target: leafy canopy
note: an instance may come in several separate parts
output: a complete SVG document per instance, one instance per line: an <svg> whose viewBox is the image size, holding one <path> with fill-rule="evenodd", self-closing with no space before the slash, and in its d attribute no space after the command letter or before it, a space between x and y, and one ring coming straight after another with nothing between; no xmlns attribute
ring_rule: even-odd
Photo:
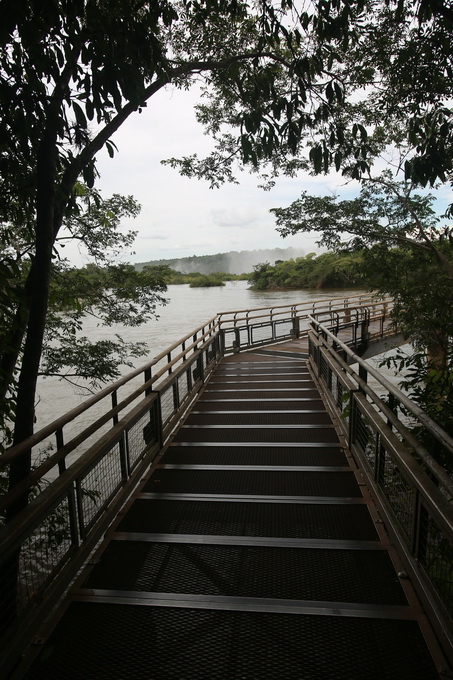
<svg viewBox="0 0 453 680"><path fill-rule="evenodd" d="M255 9L241 0L177 1L115 0L109 3L96 0L20 0L0 5L0 220L5 251L0 264L1 304L10 323L2 329L2 353L0 357L0 398L17 402L14 439L17 444L33 432L35 388L49 320L48 307L52 293L53 259L62 244L62 225L66 223L74 239L89 240L89 231L79 218L78 181L92 188L96 178L96 154L105 146L112 157L116 151L111 137L130 115L141 110L155 93L169 84L184 89L202 78L213 88L217 79L224 84L239 77L241 70L257 72L280 59L280 13L268 2L261 3L258 24ZM17 243L21 254L28 253L29 269L18 270ZM106 247L98 231L97 256ZM114 272L109 273L117 298L122 287L113 281ZM27 275L23 285L17 286L23 272ZM288 11L290 3L285 2L281 10Z"/></svg>
<svg viewBox="0 0 453 680"><path fill-rule="evenodd" d="M115 262L117 256L132 246L135 236L133 231L125 232L120 229L123 218L136 216L141 208L133 198L116 195L104 200L98 192L78 184L77 209L65 223L62 235L55 243L58 250L69 240L80 242L92 263L78 269L71 265L68 260L55 257L52 262L50 288L42 355L38 373L42 376L59 376L77 384L82 391L94 388L119 376L121 365L132 366L131 360L147 353L146 343L125 341L118 333L106 340L94 341L83 334L84 320L88 317L94 318L97 324L107 327L118 326L139 326L157 314L157 306L166 303L164 296L169 270L166 266L146 267L139 272L132 265ZM33 251L28 243L17 239L14 244L4 243L4 253L14 262L15 276L9 281L10 295L3 299L0 323L0 356L7 357L8 350L9 331L21 307L33 258ZM16 382L12 382L1 413L4 446L10 441L10 426L15 417ZM17 363L23 360L23 343L18 348Z"/></svg>
<svg viewBox="0 0 453 680"><path fill-rule="evenodd" d="M309 9L296 3L284 3L289 12L274 14L279 27L279 57L257 72L250 66L231 79L217 78L205 92L205 102L198 106L198 118L217 142L215 151L203 160L194 155L166 161L186 175L207 178L214 187L225 180L234 180L236 165L263 172L265 186L271 186L274 176L283 172L294 176L301 169L319 174L335 169L348 178L359 179L367 177L373 165L390 145L402 149L401 169L406 179L423 186L452 180L452 64L453 12L449 2L442 0L385 0L352 1L346 0L320 0L312 3Z"/></svg>

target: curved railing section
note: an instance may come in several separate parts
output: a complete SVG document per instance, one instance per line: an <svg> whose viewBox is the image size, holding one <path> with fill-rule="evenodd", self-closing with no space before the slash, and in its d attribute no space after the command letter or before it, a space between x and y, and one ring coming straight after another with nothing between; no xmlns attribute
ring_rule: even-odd
<svg viewBox="0 0 453 680"><path fill-rule="evenodd" d="M390 298L377 299L375 295L368 294L350 297L340 297L265 308L257 308L250 310L238 310L219 314L217 319L222 330L223 351L226 353L239 351L308 335L309 325L308 319L309 315L321 315L326 321L329 317L333 323L339 323L340 319L350 323L352 317L358 318L362 321L366 315L388 319L393 304Z"/></svg>

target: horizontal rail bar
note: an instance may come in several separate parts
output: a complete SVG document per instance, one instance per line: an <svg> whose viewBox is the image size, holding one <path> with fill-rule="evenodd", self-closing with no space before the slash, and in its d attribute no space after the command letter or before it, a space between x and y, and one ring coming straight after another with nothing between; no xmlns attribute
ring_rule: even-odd
<svg viewBox="0 0 453 680"><path fill-rule="evenodd" d="M361 366L381 384L386 390L400 401L426 428L431 433L453 454L453 438L449 435L419 407L411 400L399 389L388 380L376 369L352 351L348 345L343 342L333 333L323 326L313 317L309 316L310 323L319 324L322 331L338 345L353 361Z"/></svg>

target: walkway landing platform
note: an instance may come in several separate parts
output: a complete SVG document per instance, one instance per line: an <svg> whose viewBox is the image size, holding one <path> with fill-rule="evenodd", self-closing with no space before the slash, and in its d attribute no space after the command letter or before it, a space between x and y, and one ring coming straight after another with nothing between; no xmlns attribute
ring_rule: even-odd
<svg viewBox="0 0 453 680"><path fill-rule="evenodd" d="M303 358L306 351L297 341L228 357L218 365L191 411L110 532L104 544L72 590L59 619L25 677L35 680L167 679L192 680L430 680L439 677L432 659L430 630L392 548L360 474L342 443Z"/></svg>

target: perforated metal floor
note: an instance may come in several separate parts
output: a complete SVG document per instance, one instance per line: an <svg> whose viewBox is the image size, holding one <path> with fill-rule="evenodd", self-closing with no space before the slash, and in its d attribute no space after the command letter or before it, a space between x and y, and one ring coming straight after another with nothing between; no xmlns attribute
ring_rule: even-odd
<svg viewBox="0 0 453 680"><path fill-rule="evenodd" d="M419 612L405 583L401 581L356 477L304 363L281 355L264 355L257 352L223 361L154 470L122 515L95 559L73 589L68 608L25 677L32 680L338 680L431 680L439 677L419 625Z"/></svg>
<svg viewBox="0 0 453 680"><path fill-rule="evenodd" d="M321 399L308 398L310 399L297 398L263 399L259 401L250 401L242 398L238 395L229 399L225 398L216 400L212 399L208 401L201 399L197 402L196 407L197 411L260 411L286 411L296 409L302 411L305 409L318 410L325 408Z"/></svg>
<svg viewBox="0 0 453 680"><path fill-rule="evenodd" d="M180 500L137 499L117 526L119 532L161 533L177 533L198 535L257 536L335 540L348 540L377 541L378 537L374 523L370 516L368 508L364 504L338 503L293 503L282 501L273 503L232 500L213 501L209 500L194 500L186 499Z"/></svg>
<svg viewBox="0 0 453 680"><path fill-rule="evenodd" d="M207 545L192 545L184 543L156 543L121 541L112 541L105 553L104 559L94 568L85 584L86 588L99 588L111 590L222 595L259 598L274 598L339 602L405 605L407 601L386 551L311 548L288 548L265 546ZM377 569L380 573L380 579L373 578Z"/></svg>
<svg viewBox="0 0 453 680"><path fill-rule="evenodd" d="M186 421L186 425L226 425L230 426L239 425L265 425L269 426L276 425L331 425L331 420L328 414L324 412L320 413L313 412L309 413L289 413L280 411L276 413L235 413L223 414L216 412L190 415Z"/></svg>
<svg viewBox="0 0 453 680"><path fill-rule="evenodd" d="M169 447L165 457L166 464L196 464L233 465L288 466L347 466L348 462L343 451L340 447L284 447L268 447L251 446L247 447L235 446L179 446L175 444Z"/></svg>
<svg viewBox="0 0 453 680"><path fill-rule="evenodd" d="M29 671L28 680L164 680L345 680L430 680L438 677L415 622L251 612L108 604L74 602L47 647L47 654Z"/></svg>
<svg viewBox="0 0 453 680"><path fill-rule="evenodd" d="M279 390L272 388L264 389L261 387L235 388L231 386L220 388L216 386L212 386L209 390L204 392L204 397L217 400L230 399L239 399L260 400L264 399L269 400L281 398L292 399L296 400L301 398L310 399L319 399L319 392L315 389L306 387L306 388L301 387L297 389L286 388Z"/></svg>
<svg viewBox="0 0 453 680"><path fill-rule="evenodd" d="M352 471L346 470L339 472L310 472L262 470L187 470L159 469L144 487L144 492L161 493L179 493L229 495L256 495L285 496L360 497L361 493Z"/></svg>
<svg viewBox="0 0 453 680"><path fill-rule="evenodd" d="M301 427L286 428L282 426L278 429L271 426L254 427L245 425L240 428L236 426L221 429L215 426L200 427L196 426L183 426L175 436L174 441L179 442L191 441L196 442L232 442L236 443L259 442L280 443L291 442L295 443L310 442L316 442L327 443L338 442L338 438L334 429L320 426L316 427Z"/></svg>

